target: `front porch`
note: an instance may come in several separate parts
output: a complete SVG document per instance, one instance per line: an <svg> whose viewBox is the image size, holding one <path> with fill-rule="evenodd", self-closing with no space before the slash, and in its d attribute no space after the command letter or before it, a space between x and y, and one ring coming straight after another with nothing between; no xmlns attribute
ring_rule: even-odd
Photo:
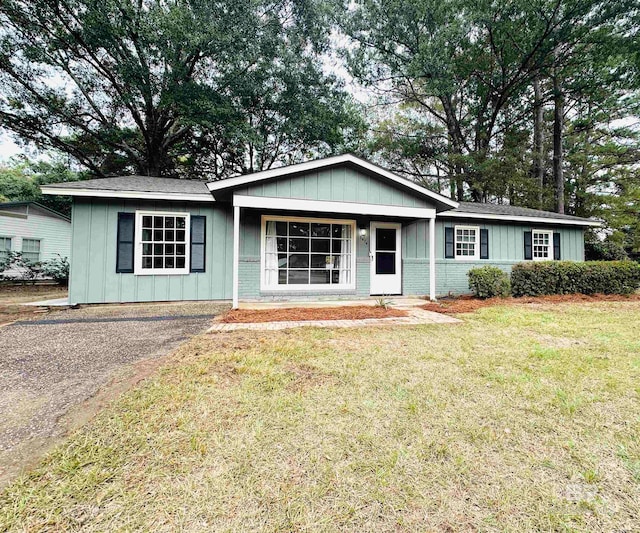
<svg viewBox="0 0 640 533"><path fill-rule="evenodd" d="M374 296L405 297L409 296L435 298L435 209L310 200L294 200L233 194L233 308L241 308L241 302L282 304L296 302L309 306L311 302L326 306L331 301L355 300L361 302L369 300Z"/></svg>

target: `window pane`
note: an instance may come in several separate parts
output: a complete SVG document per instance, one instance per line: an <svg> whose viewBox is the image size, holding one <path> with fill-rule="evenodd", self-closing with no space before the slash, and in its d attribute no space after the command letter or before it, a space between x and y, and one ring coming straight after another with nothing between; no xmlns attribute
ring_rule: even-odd
<svg viewBox="0 0 640 533"><path fill-rule="evenodd" d="M277 251L280 252L286 252L287 250L287 239L285 238L277 238Z"/></svg>
<svg viewBox="0 0 640 533"><path fill-rule="evenodd" d="M311 226L311 237L330 237L331 226L330 224L326 224L312 223Z"/></svg>
<svg viewBox="0 0 640 533"><path fill-rule="evenodd" d="M325 268L325 267L327 263L327 258L329 258L332 256L322 255L311 255L311 267L314 268Z"/></svg>
<svg viewBox="0 0 640 533"><path fill-rule="evenodd" d="M309 254L290 254L289 259L289 268L309 268Z"/></svg>
<svg viewBox="0 0 640 533"><path fill-rule="evenodd" d="M185 244L179 244L177 245L176 246L176 254L179 255L186 255L186 248Z"/></svg>
<svg viewBox="0 0 640 533"><path fill-rule="evenodd" d="M376 274L395 274L396 270L395 265L395 260L396 254L393 252L376 252Z"/></svg>
<svg viewBox="0 0 640 533"><path fill-rule="evenodd" d="M154 230L153 233L153 240L156 241L162 241L163 239L163 231L161 230Z"/></svg>
<svg viewBox="0 0 640 533"><path fill-rule="evenodd" d="M176 228L181 229L185 229L186 227L186 221L185 217L176 217Z"/></svg>
<svg viewBox="0 0 640 533"><path fill-rule="evenodd" d="M332 253L337 254L339 254L341 252L342 244L343 241L339 240L333 240L332 243Z"/></svg>
<svg viewBox="0 0 640 533"><path fill-rule="evenodd" d="M313 239L311 242L311 251L314 252L330 253L330 239Z"/></svg>
<svg viewBox="0 0 640 533"><path fill-rule="evenodd" d="M161 216L155 216L154 219L154 228L163 228L163 226L164 218Z"/></svg>
<svg viewBox="0 0 640 533"><path fill-rule="evenodd" d="M289 222L289 236L309 236L309 223L297 222Z"/></svg>
<svg viewBox="0 0 640 533"><path fill-rule="evenodd" d="M147 269L153 268L152 267L152 257L146 256L145 255L142 259L142 268Z"/></svg>
<svg viewBox="0 0 640 533"><path fill-rule="evenodd" d="M150 216L143 216L142 219L143 223L142 221L143 228L151 228L152 226L152 217Z"/></svg>
<svg viewBox="0 0 640 533"><path fill-rule="evenodd" d="M311 270L310 281L311 284L330 284L330 270Z"/></svg>
<svg viewBox="0 0 640 533"><path fill-rule="evenodd" d="M142 253L145 255L151 255L152 253L152 244L150 243L145 243L147 244L143 244Z"/></svg>
<svg viewBox="0 0 640 533"><path fill-rule="evenodd" d="M152 252L156 255L162 255L163 253L163 245L161 244L155 244L153 245L154 251Z"/></svg>
<svg viewBox="0 0 640 533"><path fill-rule="evenodd" d="M376 228L376 250L392 251L396 250L396 229L380 228Z"/></svg>
<svg viewBox="0 0 640 533"><path fill-rule="evenodd" d="M167 255L173 255L174 253L174 249L175 249L173 244L166 244L164 247L164 253Z"/></svg>
<svg viewBox="0 0 640 533"><path fill-rule="evenodd" d="M276 235L279 236L286 236L287 234L287 223L285 222L276 222Z"/></svg>
<svg viewBox="0 0 640 533"><path fill-rule="evenodd" d="M289 238L289 252L307 252L309 249L309 239L293 238Z"/></svg>
<svg viewBox="0 0 640 533"><path fill-rule="evenodd" d="M183 268L185 267L186 259L185 257L177 257L176 260L176 268Z"/></svg>
<svg viewBox="0 0 640 533"><path fill-rule="evenodd" d="M179 242L185 242L185 230L176 230L175 233L175 240Z"/></svg>
<svg viewBox="0 0 640 533"><path fill-rule="evenodd" d="M174 241L175 237L175 231L173 230L165 230L165 241Z"/></svg>
<svg viewBox="0 0 640 533"><path fill-rule="evenodd" d="M166 217L165 222L165 228L174 228L175 220L173 217Z"/></svg>
<svg viewBox="0 0 640 533"><path fill-rule="evenodd" d="M153 263L153 267L158 269L163 268L163 259L160 255L160 257L154 257Z"/></svg>
<svg viewBox="0 0 640 533"><path fill-rule="evenodd" d="M278 277L278 284L282 285L286 285L287 283L287 271L283 269L284 270L279 270Z"/></svg>
<svg viewBox="0 0 640 533"><path fill-rule="evenodd" d="M142 240L145 241L151 241L152 239L152 231L149 229L143 229L142 234Z"/></svg>
<svg viewBox="0 0 640 533"><path fill-rule="evenodd" d="M290 270L288 274L288 284L309 284L309 270Z"/></svg>

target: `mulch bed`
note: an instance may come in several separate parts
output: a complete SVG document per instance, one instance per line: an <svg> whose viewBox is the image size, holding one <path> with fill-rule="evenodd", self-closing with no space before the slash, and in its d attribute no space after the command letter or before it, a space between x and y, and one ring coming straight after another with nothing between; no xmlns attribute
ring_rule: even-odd
<svg viewBox="0 0 640 533"><path fill-rule="evenodd" d="M578 303L582 302L587 303L607 302L630 301L640 301L640 294L628 295L615 295L597 294L593 295L573 294L565 295L551 295L535 297L524 297L516 298L512 297L504 298L491 298L483 300L467 295L454 298L443 299L437 302L430 302L420 307L425 310L448 314L452 314L469 313L481 308L499 305L544 304Z"/></svg>
<svg viewBox="0 0 640 533"><path fill-rule="evenodd" d="M344 306L340 307L304 308L291 308L260 310L242 309L232 310L221 317L220 321L227 323L245 323L268 322L297 321L332 320L354 320L374 318L388 318L409 316L407 312L399 309L370 306Z"/></svg>

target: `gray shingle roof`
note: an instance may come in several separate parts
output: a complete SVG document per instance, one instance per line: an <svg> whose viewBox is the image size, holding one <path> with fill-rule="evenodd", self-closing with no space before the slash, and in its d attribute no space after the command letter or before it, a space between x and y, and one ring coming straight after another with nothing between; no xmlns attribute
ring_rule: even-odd
<svg viewBox="0 0 640 533"><path fill-rule="evenodd" d="M587 219L570 215L562 214L541 210L527 208L508 205L487 203L459 202L459 207L443 213L440 215L445 216L451 212L459 213L499 215L521 217L530 217L556 219L560 219L570 221L583 222Z"/></svg>
<svg viewBox="0 0 640 533"><path fill-rule="evenodd" d="M204 181L182 179L139 176L122 176L118 177L94 179L83 181L59 183L46 186L49 188L78 189L145 192L164 193L201 194L211 196Z"/></svg>

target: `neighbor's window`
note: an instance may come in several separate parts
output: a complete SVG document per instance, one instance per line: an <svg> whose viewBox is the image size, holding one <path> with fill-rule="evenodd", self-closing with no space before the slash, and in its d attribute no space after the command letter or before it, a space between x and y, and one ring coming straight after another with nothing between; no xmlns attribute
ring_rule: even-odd
<svg viewBox="0 0 640 533"><path fill-rule="evenodd" d="M455 259L479 259L479 228L472 226L455 226Z"/></svg>
<svg viewBox="0 0 640 533"><path fill-rule="evenodd" d="M275 289L290 288L303 289L312 286L316 288L350 288L354 286L355 258L354 242L355 228L355 221L284 218L265 218L263 220L264 241L263 260L263 287Z"/></svg>
<svg viewBox="0 0 640 533"><path fill-rule="evenodd" d="M40 261L40 255L41 243L40 239L31 239L23 238L22 241L22 258L31 262L36 262Z"/></svg>
<svg viewBox="0 0 640 533"><path fill-rule="evenodd" d="M189 214L182 213L136 212L136 274L183 274L188 273Z"/></svg>
<svg viewBox="0 0 640 533"><path fill-rule="evenodd" d="M532 244L533 260L553 260L553 232L544 230L532 230Z"/></svg>
<svg viewBox="0 0 640 533"><path fill-rule="evenodd" d="M0 237L0 260L7 258L11 250L12 242L12 238L10 237Z"/></svg>

